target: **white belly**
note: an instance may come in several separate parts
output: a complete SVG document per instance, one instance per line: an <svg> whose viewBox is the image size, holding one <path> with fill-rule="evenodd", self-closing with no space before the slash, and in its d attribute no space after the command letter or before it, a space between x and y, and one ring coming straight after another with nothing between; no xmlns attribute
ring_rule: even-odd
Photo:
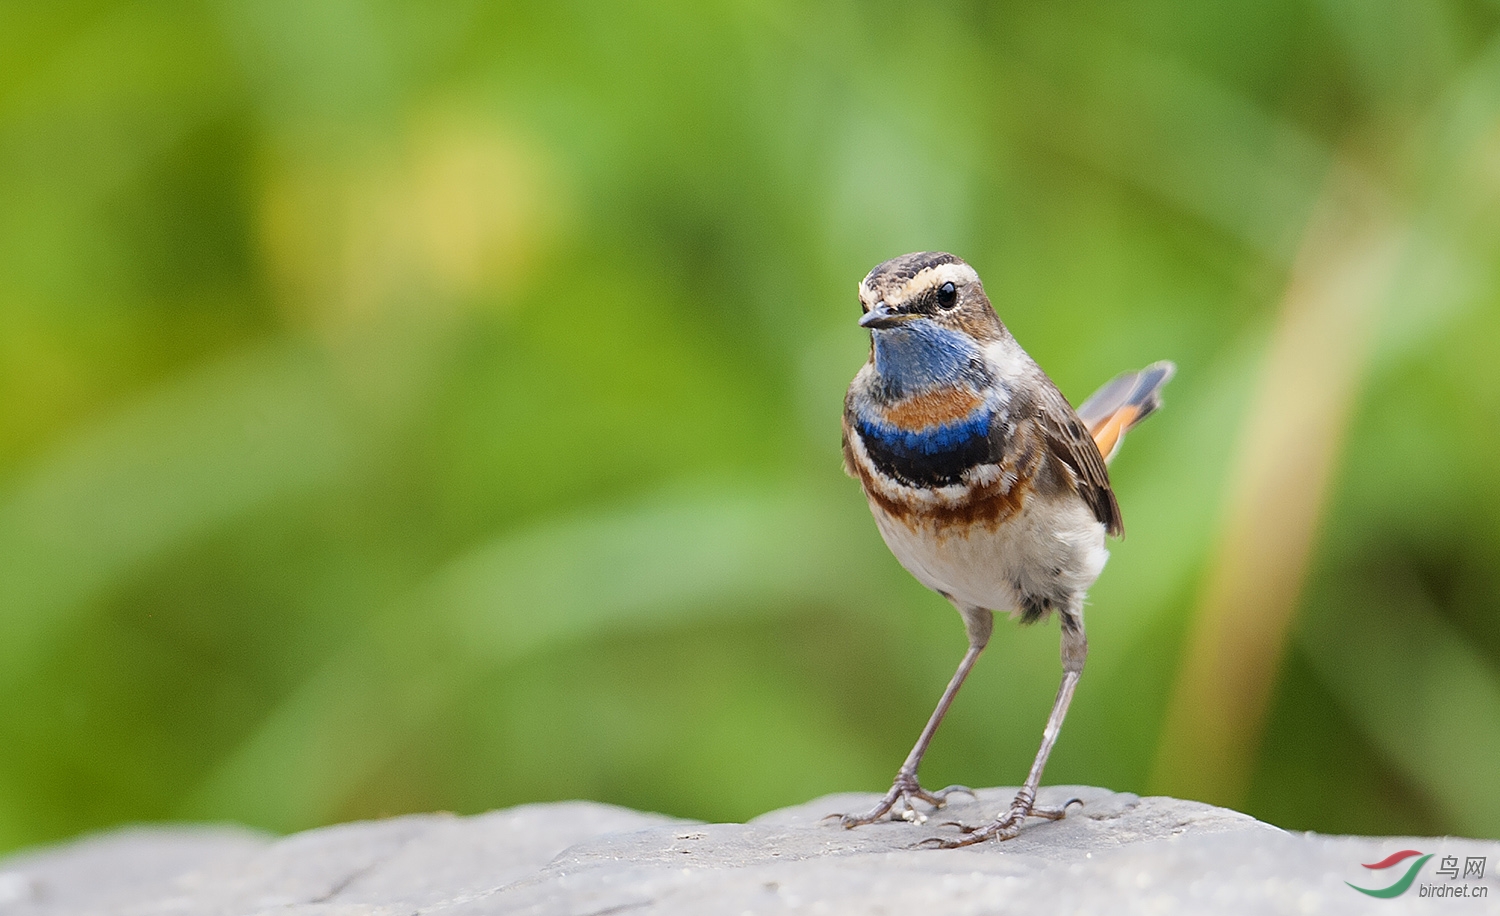
<svg viewBox="0 0 1500 916"><path fill-rule="evenodd" d="M1033 498L1016 514L992 529L948 527L939 533L926 526L912 528L890 516L872 501L871 509L884 540L901 564L927 587L948 596L957 605L1012 613L1021 609L1021 594L1076 594L1079 600L1100 574L1107 559L1104 527L1081 501L1074 499L1044 501Z"/></svg>

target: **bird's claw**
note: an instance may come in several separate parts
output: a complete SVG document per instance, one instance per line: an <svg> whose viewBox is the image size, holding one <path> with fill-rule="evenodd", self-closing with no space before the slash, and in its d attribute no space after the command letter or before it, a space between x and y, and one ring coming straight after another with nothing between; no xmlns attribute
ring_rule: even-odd
<svg viewBox="0 0 1500 916"><path fill-rule="evenodd" d="M1034 797L1024 789L1005 813L989 823L981 826L972 826L950 821L941 826L955 826L964 835L957 839L930 837L916 844L913 848L958 848L973 845L991 839L1002 841L1014 838L1019 835L1023 823L1027 817L1037 817L1052 820L1059 820L1065 817L1067 808L1075 804L1084 805L1080 798L1071 798L1060 807L1040 807L1035 804Z"/></svg>
<svg viewBox="0 0 1500 916"><path fill-rule="evenodd" d="M966 794L971 798L977 800L978 796L971 788L961 785L954 784L946 787L933 794L939 797L939 807L946 804L946 800L949 795L956 793Z"/></svg>
<svg viewBox="0 0 1500 916"><path fill-rule="evenodd" d="M917 811L913 800L921 801L937 809L945 807L949 796L955 793L964 793L977 798L972 789L957 785L949 786L935 792L929 792L920 786L914 773L910 774L903 771L897 775L892 787L876 805L863 815L837 814L826 815L823 820L837 818L841 826L848 829L872 823L888 816L893 820L902 820L919 824L927 822L927 815Z"/></svg>

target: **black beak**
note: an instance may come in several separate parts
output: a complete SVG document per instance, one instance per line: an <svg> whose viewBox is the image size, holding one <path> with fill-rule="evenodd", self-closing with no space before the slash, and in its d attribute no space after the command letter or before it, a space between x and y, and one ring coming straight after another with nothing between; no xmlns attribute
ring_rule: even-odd
<svg viewBox="0 0 1500 916"><path fill-rule="evenodd" d="M858 322L861 327L871 329L883 329L892 327L910 320L915 316L908 313L901 313L893 310L882 301L878 303L868 312L864 314Z"/></svg>

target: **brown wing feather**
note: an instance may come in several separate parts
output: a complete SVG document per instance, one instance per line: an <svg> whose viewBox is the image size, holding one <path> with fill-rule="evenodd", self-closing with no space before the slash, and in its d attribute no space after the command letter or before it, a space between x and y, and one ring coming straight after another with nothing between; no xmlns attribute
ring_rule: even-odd
<svg viewBox="0 0 1500 916"><path fill-rule="evenodd" d="M1114 494L1111 487L1105 462L1093 438L1063 396L1049 381L1040 386L1041 396L1037 414L1050 455L1071 469L1079 493L1110 535L1123 535L1123 520Z"/></svg>

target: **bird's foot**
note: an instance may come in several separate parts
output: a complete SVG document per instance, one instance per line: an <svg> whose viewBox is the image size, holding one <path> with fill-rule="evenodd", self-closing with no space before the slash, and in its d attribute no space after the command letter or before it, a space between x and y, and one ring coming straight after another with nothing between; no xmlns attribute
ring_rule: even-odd
<svg viewBox="0 0 1500 916"><path fill-rule="evenodd" d="M916 844L931 848L956 848L973 845L992 839L1001 841L1015 838L1020 833L1022 825L1027 817L1037 817L1055 821L1064 818L1067 808L1073 804L1083 805L1082 799L1073 798L1059 807L1044 807L1036 805L1034 791L1023 787L1013 801L1009 809L990 823L977 827L951 822L944 826L956 826L965 835L958 839L933 837Z"/></svg>
<svg viewBox="0 0 1500 916"><path fill-rule="evenodd" d="M841 826L847 829L872 823L889 815L892 820L903 820L914 823L924 823L928 816L916 810L914 800L921 801L937 809L944 807L950 794L965 793L973 797L975 792L964 786L950 786L935 792L929 792L921 787L915 773L902 770L898 774L891 788L874 807L862 815L830 814L824 820L838 818Z"/></svg>

